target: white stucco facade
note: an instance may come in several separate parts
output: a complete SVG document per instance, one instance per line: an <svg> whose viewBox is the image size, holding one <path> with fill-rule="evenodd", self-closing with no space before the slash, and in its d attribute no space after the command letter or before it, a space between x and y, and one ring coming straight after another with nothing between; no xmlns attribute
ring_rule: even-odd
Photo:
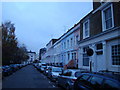
<svg viewBox="0 0 120 90"><path fill-rule="evenodd" d="M36 58L36 53L34 52L28 52L28 56L29 56L28 62L33 62Z"/></svg>
<svg viewBox="0 0 120 90"><path fill-rule="evenodd" d="M83 47L88 46L90 47L88 48L92 48L94 52L93 56L90 56L89 59L89 63L91 59L92 63L92 71L108 70L113 71L119 72L120 68L120 66L118 65L112 65L112 58L111 54L112 56L111 47L113 45L118 45L119 43L120 38L117 37L120 37L120 35L118 34L120 31L120 27L118 28L111 29L110 31L109 31L105 33L104 32L92 38L80 43L79 46L79 58L78 63L79 61L78 66L79 68L90 69L90 63L89 66L84 66L83 63ZM99 55L96 53L100 51L96 49L96 45L100 43L102 43L103 48L101 50L103 53Z"/></svg>

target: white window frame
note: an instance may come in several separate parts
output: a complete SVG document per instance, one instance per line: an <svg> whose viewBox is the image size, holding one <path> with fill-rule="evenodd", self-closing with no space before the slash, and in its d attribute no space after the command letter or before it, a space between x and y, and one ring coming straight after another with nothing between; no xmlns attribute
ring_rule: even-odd
<svg viewBox="0 0 120 90"><path fill-rule="evenodd" d="M113 9L113 5L111 4L109 5L105 8L102 10L102 31L105 31L114 27L114 22ZM111 8L111 12L112 16L111 14L112 20L112 27L111 27L107 29L106 30L105 17L104 11L109 8L110 8Z"/></svg>
<svg viewBox="0 0 120 90"><path fill-rule="evenodd" d="M117 44L114 44L110 45L110 47L111 51L110 49L111 53L110 51L111 57L111 65L115 67L120 67L120 65L113 65L112 61L113 63L112 56L112 46L119 45Z"/></svg>
<svg viewBox="0 0 120 90"><path fill-rule="evenodd" d="M89 23L90 25L89 20L90 19L86 20L83 24L83 39L84 39L90 36L89 33L90 35L90 29L89 25L90 27ZM88 34L89 35L85 36L85 23L87 23L88 21Z"/></svg>
<svg viewBox="0 0 120 90"><path fill-rule="evenodd" d="M88 58L89 60L88 62L90 62L90 58L88 57L90 56L85 56L84 58L84 55L86 55L86 49L89 47L83 47L83 55L82 53L83 56L82 63L83 61L82 66L87 67L91 66L90 65L90 63L88 63L88 65L84 65L84 59ZM84 48L86 48L85 50L84 52Z"/></svg>

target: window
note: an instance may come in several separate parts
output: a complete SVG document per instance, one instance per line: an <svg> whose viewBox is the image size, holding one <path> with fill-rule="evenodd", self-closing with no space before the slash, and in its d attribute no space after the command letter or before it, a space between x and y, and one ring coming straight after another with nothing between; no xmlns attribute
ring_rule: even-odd
<svg viewBox="0 0 120 90"><path fill-rule="evenodd" d="M70 54L68 52L68 62L69 60Z"/></svg>
<svg viewBox="0 0 120 90"><path fill-rule="evenodd" d="M112 49L112 65L120 65L120 44L116 45L113 45L111 51Z"/></svg>
<svg viewBox="0 0 120 90"><path fill-rule="evenodd" d="M71 76L72 74L72 72L70 71L66 71L68 72L64 73L64 76Z"/></svg>
<svg viewBox="0 0 120 90"><path fill-rule="evenodd" d="M74 53L72 53L72 61L74 58Z"/></svg>
<svg viewBox="0 0 120 90"><path fill-rule="evenodd" d="M99 55L103 54L103 44L102 43L98 43L97 45L96 43L96 54Z"/></svg>
<svg viewBox="0 0 120 90"><path fill-rule="evenodd" d="M89 20L87 20L87 21L83 23L83 39L87 38L88 36L89 38Z"/></svg>
<svg viewBox="0 0 120 90"><path fill-rule="evenodd" d="M64 49L64 43L62 43L62 49Z"/></svg>
<svg viewBox="0 0 120 90"><path fill-rule="evenodd" d="M67 45L69 49L69 40L67 40Z"/></svg>
<svg viewBox="0 0 120 90"><path fill-rule="evenodd" d="M64 42L64 50L66 47L66 42Z"/></svg>
<svg viewBox="0 0 120 90"><path fill-rule="evenodd" d="M76 44L77 46L78 38L78 34L76 37Z"/></svg>
<svg viewBox="0 0 120 90"><path fill-rule="evenodd" d="M71 46L72 48L73 39L72 37L71 40Z"/></svg>
<svg viewBox="0 0 120 90"><path fill-rule="evenodd" d="M91 76L87 75L83 75L78 79L78 83L88 84L88 78Z"/></svg>
<svg viewBox="0 0 120 90"><path fill-rule="evenodd" d="M104 31L113 27L113 17L112 4L106 8L102 11L103 21L102 25L103 23L103 31Z"/></svg>
<svg viewBox="0 0 120 90"><path fill-rule="evenodd" d="M103 44L101 43L97 44L96 45L96 49L99 50L103 49Z"/></svg>
<svg viewBox="0 0 120 90"><path fill-rule="evenodd" d="M90 80L90 82L93 88L100 88L102 84L103 80L104 79L99 77L93 76Z"/></svg>
<svg viewBox="0 0 120 90"><path fill-rule="evenodd" d="M89 47L84 47L83 50L83 66L89 66L89 57L86 53L86 49Z"/></svg>
<svg viewBox="0 0 120 90"><path fill-rule="evenodd" d="M103 88L111 88L116 89L120 89L120 87L118 83L110 80L106 80L103 86Z"/></svg>
<svg viewBox="0 0 120 90"><path fill-rule="evenodd" d="M74 53L74 58L76 61L76 53Z"/></svg>

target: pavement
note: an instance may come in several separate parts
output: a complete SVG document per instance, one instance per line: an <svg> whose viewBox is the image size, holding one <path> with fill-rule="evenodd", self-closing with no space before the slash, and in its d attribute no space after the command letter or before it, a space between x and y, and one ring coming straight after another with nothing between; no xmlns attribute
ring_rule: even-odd
<svg viewBox="0 0 120 90"><path fill-rule="evenodd" d="M5 88L56 88L60 89L61 88L57 87L55 83L51 82L48 78L38 71L37 72L36 68L33 67L35 66L29 65L25 67L24 67L16 72L9 76L4 78L2 81L2 86L3 90Z"/></svg>

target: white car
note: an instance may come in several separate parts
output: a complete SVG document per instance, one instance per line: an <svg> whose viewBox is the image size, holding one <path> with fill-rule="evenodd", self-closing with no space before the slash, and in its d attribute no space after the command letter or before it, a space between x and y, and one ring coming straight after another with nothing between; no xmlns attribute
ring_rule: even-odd
<svg viewBox="0 0 120 90"><path fill-rule="evenodd" d="M62 68L60 67L50 67L48 70L48 79L49 77L52 81L56 81L57 80L60 73L62 73Z"/></svg>

